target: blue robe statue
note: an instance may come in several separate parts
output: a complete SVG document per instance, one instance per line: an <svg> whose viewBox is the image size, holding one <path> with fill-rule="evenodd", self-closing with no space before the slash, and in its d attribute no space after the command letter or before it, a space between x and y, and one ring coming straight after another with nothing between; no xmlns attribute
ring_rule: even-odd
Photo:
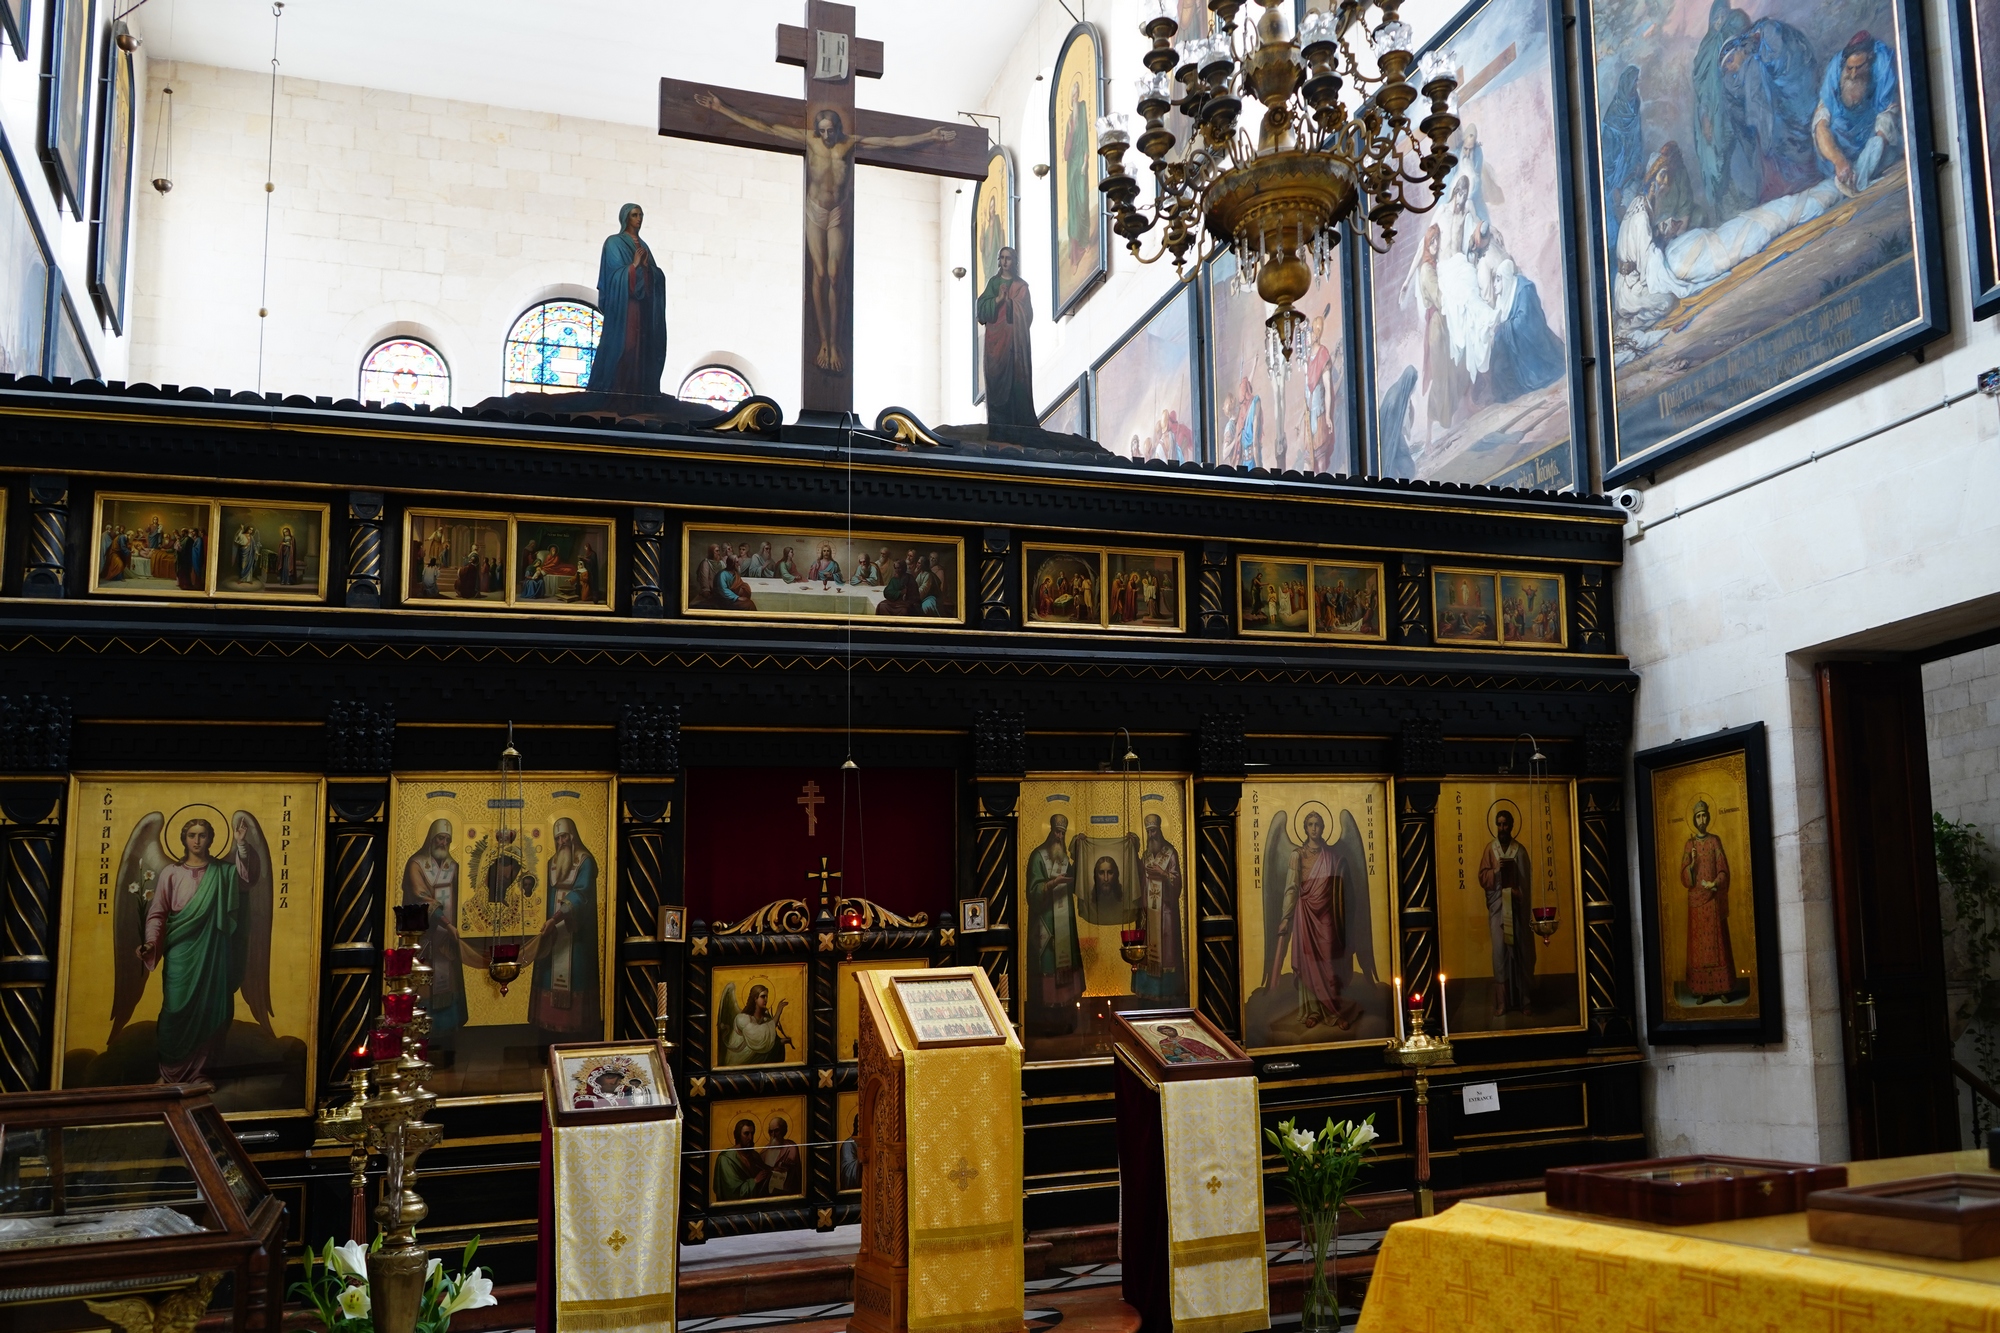
<svg viewBox="0 0 2000 1333"><path fill-rule="evenodd" d="M626 203L619 212L621 231L603 241L597 287L603 327L586 388L592 391L657 396L666 353L664 279L648 247L638 236L644 213L637 204Z"/></svg>

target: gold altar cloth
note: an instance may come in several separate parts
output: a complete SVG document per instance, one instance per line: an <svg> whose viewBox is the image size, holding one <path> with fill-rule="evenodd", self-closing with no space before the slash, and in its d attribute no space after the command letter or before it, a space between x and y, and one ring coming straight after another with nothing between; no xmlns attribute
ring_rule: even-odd
<svg viewBox="0 0 2000 1333"><path fill-rule="evenodd" d="M1378 1256L1357 1333L1513 1332L1528 1329L1603 1330L1666 1333L1694 1329L1743 1330L1747 1333L1983 1333L2000 1330L2000 1259L1956 1263L1811 1242L1805 1213L1676 1228L1551 1210L1540 1192L1460 1203L1438 1216L1393 1225ZM1851 1163L1850 1184L1867 1184L1947 1171L1985 1171L1984 1151Z"/></svg>
<svg viewBox="0 0 2000 1333"><path fill-rule="evenodd" d="M678 1209L682 1120L675 1119L596 1126L553 1126L557 1333L622 1333L674 1329L677 1256L676 1218Z"/></svg>
<svg viewBox="0 0 2000 1333"><path fill-rule="evenodd" d="M1162 1082L1160 1086L1168 1211L1173 1333L1245 1333L1270 1327L1264 1224L1263 1175L1257 1081L1252 1077Z"/></svg>
<svg viewBox="0 0 2000 1333"><path fill-rule="evenodd" d="M914 1333L1021 1333L1024 1311L1023 1134L1020 1092L1021 1042L1008 1028L1004 1044L919 1050L887 980L893 971L865 971L857 974L874 987L903 1054L909 1235L908 1327Z"/></svg>

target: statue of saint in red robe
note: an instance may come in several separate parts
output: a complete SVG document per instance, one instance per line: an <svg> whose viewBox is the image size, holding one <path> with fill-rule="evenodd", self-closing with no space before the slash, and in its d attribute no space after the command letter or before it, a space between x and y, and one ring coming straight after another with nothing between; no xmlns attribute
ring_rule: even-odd
<svg viewBox="0 0 2000 1333"><path fill-rule="evenodd" d="M989 425L1037 426L1033 387L1030 330L1033 316L1029 286L1015 274L1016 256L1013 247L1004 247L998 253L997 270L978 299L977 320L984 328L983 365L987 394L986 404Z"/></svg>

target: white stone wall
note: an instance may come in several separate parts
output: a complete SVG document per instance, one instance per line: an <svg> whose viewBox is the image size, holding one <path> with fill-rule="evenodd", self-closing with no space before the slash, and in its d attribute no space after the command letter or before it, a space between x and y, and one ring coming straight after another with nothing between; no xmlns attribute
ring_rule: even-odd
<svg viewBox="0 0 2000 1333"><path fill-rule="evenodd" d="M1630 545L1618 583L1621 645L1641 677L1635 743L1643 748L1760 720L1769 728L1785 1021L1785 1040L1775 1047L1656 1047L1652 1052L1650 1119L1657 1153L1720 1152L1840 1162L1849 1155L1815 661L1843 653L1939 644L2000 616L2000 412L1993 399L1974 397L1648 531ZM2000 363L2000 324L1970 324L1961 243L1962 212L1955 168L1939 171L1954 334L1914 357L1880 368L1657 475L1641 517L1651 521L1972 388L1977 372ZM1958 155L1945 5L1926 0L1936 140L1939 150Z"/></svg>
<svg viewBox="0 0 2000 1333"><path fill-rule="evenodd" d="M1935 812L1953 821L1971 823L1983 830L1990 844L2000 851L2000 645L1925 664L1923 671L1932 799Z"/></svg>
<svg viewBox="0 0 2000 1333"><path fill-rule="evenodd" d="M130 353L133 310L137 302L135 273L127 300L127 336L114 336L108 324L100 318L89 291L90 242L88 221L71 215L37 154L40 136L41 78L49 29L46 5L35 5L26 60L17 60L11 45L0 44L0 125L58 269L65 279L86 340L105 378L125 378ZM93 58L87 179L83 207L87 219L94 189L101 105L102 41L99 37ZM143 123L138 130L134 158L138 165L136 189L148 196L150 150L147 131ZM134 54L137 86L146 86L146 52L143 47Z"/></svg>
<svg viewBox="0 0 2000 1333"><path fill-rule="evenodd" d="M663 386L670 392L689 369L711 360L733 363L791 412L799 406L801 162L796 157L661 138L654 129L296 79L279 80L262 381L265 390L353 397L364 351L388 333L413 332L436 342L453 369L453 404L464 407L500 390L503 338L526 306L552 295L593 296L599 248L628 200L646 208L645 234L667 278L669 347ZM180 64L153 72L147 115L157 119L163 81L175 87L176 189L164 199L146 191L139 217L133 380L256 389L270 87L268 73ZM867 415L892 402L930 416L937 406L938 179L862 167L857 174L856 409Z"/></svg>

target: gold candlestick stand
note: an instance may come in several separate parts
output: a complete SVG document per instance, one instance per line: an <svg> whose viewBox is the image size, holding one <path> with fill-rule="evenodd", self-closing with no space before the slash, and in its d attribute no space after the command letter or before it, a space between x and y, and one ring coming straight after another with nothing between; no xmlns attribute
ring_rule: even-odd
<svg viewBox="0 0 2000 1333"><path fill-rule="evenodd" d="M375 1095L362 1103L369 1147L383 1154L385 1170L381 1196L374 1213L384 1233L381 1248L367 1256L373 1321L377 1333L412 1333L420 1310L428 1255L416 1238L416 1226L427 1214L427 1206L414 1187L417 1157L441 1141L442 1127L424 1121L437 1099L427 1088L433 1071L411 1046L411 1038L424 1038L431 1028L427 1005L434 971L419 959L406 977L384 977L384 995L415 994L416 1000L409 1023L398 1025L385 1020L384 1029L401 1027L400 1053L374 1062ZM399 947L415 950L424 932L398 930Z"/></svg>
<svg viewBox="0 0 2000 1333"><path fill-rule="evenodd" d="M365 1246L369 1241L368 1211L366 1203L366 1172L369 1156L367 1125L362 1108L369 1095L366 1049L353 1053L349 1079L350 1099L336 1110L330 1107L321 1111L316 1120L320 1134L349 1146L350 1182L350 1240Z"/></svg>
<svg viewBox="0 0 2000 1333"><path fill-rule="evenodd" d="M1429 1071L1432 1067L1451 1063L1453 1055L1450 1039L1434 1037L1419 1029L1404 1039L1388 1039L1384 1056L1388 1063L1413 1070L1416 1102L1416 1170L1415 1189L1418 1214L1425 1217L1434 1216L1435 1208L1431 1179L1428 1128Z"/></svg>

